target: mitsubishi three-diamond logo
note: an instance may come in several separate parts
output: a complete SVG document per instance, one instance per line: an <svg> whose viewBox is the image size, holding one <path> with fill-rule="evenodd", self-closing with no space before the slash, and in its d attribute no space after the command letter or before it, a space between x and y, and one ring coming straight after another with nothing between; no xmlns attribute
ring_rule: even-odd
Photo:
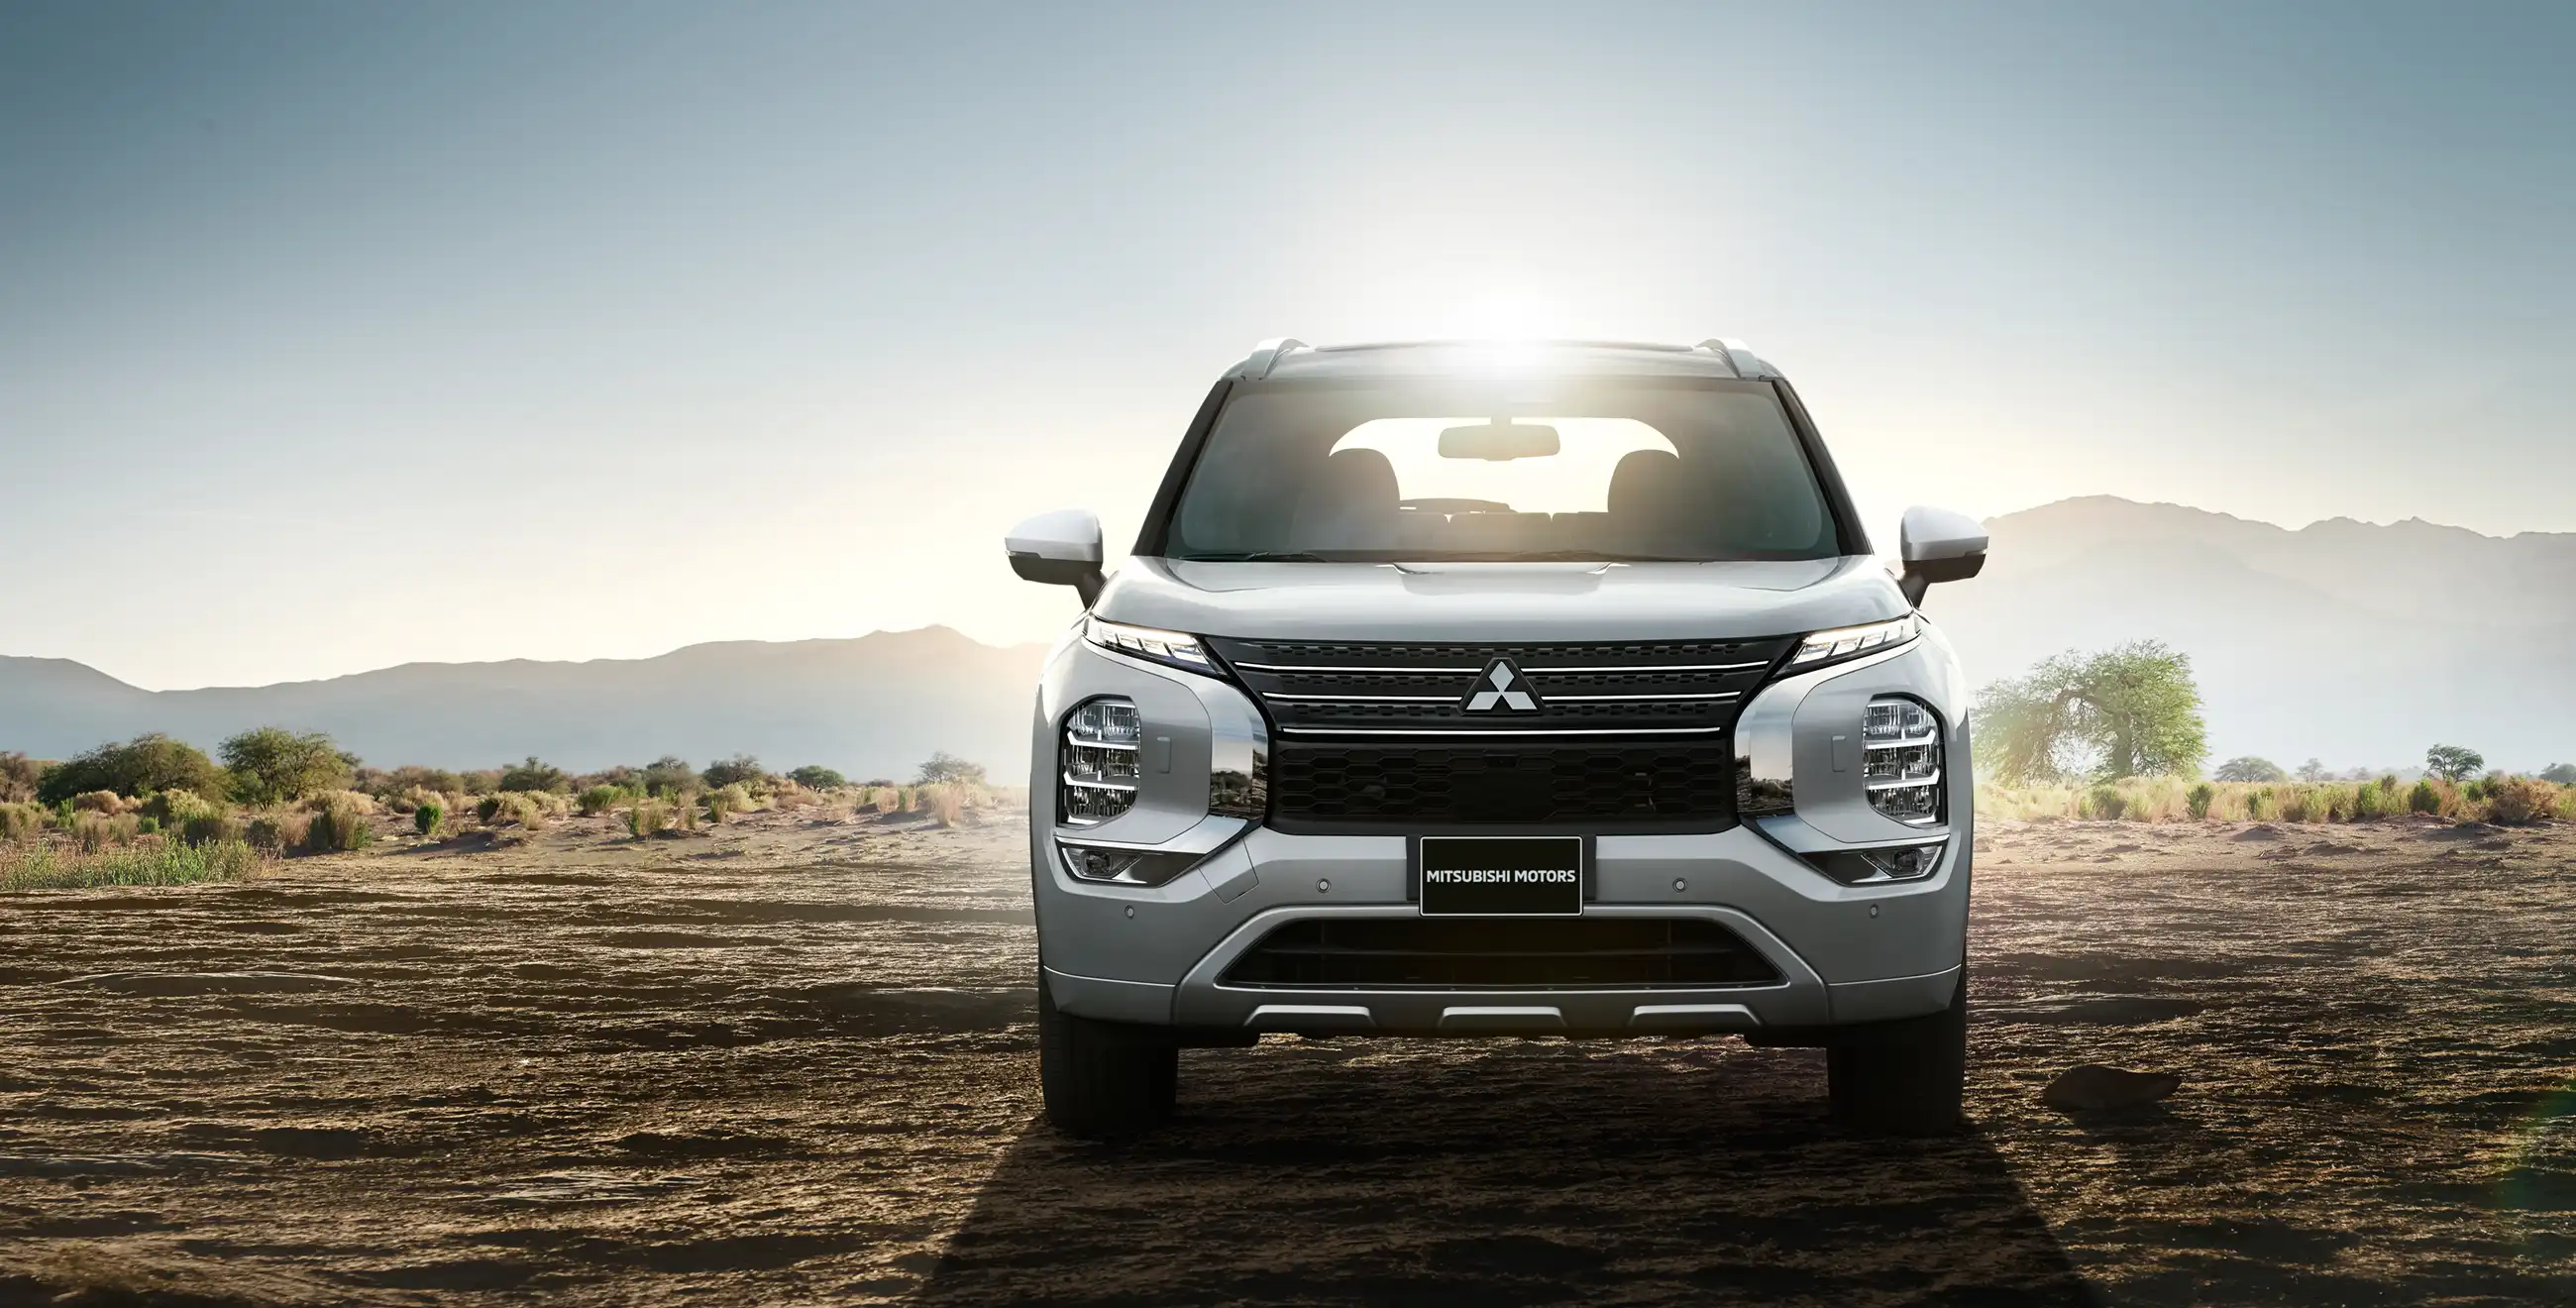
<svg viewBox="0 0 2576 1308"><path fill-rule="evenodd" d="M1493 659L1479 678L1476 687L1463 705L1463 712L1484 713L1506 711L1520 713L1538 711L1539 705L1524 674L1508 658Z"/></svg>

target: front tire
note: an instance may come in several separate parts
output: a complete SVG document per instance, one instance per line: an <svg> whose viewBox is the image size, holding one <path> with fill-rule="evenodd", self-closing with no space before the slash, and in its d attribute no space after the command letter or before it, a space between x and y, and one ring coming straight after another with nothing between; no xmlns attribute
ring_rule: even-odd
<svg viewBox="0 0 2576 1308"><path fill-rule="evenodd" d="M1040 1082L1046 1116L1057 1129L1076 1136L1094 1137L1136 1134L1168 1122L1175 1108L1178 1045L1155 1030L1064 1014L1057 1008L1042 968L1039 989Z"/></svg>
<svg viewBox="0 0 2576 1308"><path fill-rule="evenodd" d="M1963 966L1955 993L1946 1009L1925 1016L1872 1024L1838 1033L1828 1048L1829 1093L1833 1117L1844 1125L1869 1134L1927 1136L1952 1132L1962 1123L1967 1027L1966 971Z"/></svg>

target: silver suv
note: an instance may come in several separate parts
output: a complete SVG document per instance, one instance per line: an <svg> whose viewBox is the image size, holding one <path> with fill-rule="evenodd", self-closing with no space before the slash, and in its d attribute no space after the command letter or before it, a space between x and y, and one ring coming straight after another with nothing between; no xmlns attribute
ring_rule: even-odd
<svg viewBox="0 0 2576 1308"><path fill-rule="evenodd" d="M1904 517L1901 577L1874 557L1832 461L1788 381L1740 342L1309 345L1267 341L1215 384L1179 446L1125 569L1104 579L1098 520L1082 510L1042 514L1011 531L1006 551L1021 578L1076 587L1087 611L1050 652L1036 702L1030 806L1044 1103L1053 1122L1078 1134L1142 1130L1172 1112L1180 1047L1252 1045L1260 1036L1702 1036L1827 1049L1833 1112L1863 1130L1937 1132L1958 1122L1965 1055L1965 939L1972 845L1967 686L1948 643L1917 611L1927 584L1975 575L1987 540L1973 519L1919 507Z"/></svg>

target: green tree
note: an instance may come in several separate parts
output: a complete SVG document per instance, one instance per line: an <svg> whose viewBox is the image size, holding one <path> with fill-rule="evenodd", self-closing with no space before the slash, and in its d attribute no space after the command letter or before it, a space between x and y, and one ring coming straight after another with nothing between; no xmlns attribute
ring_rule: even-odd
<svg viewBox="0 0 2576 1308"><path fill-rule="evenodd" d="M730 758L711 763L702 774L703 783L710 789L718 789L738 783L747 785L766 776L761 764L755 756L739 754Z"/></svg>
<svg viewBox="0 0 2576 1308"><path fill-rule="evenodd" d="M2482 754L2464 747L2438 744L2429 748L2426 755L2426 768L2429 773L2456 784L2469 778L2481 770L2485 764Z"/></svg>
<svg viewBox="0 0 2576 1308"><path fill-rule="evenodd" d="M789 779L806 788L820 790L836 789L846 784L846 778L834 769L819 765L804 765L789 773Z"/></svg>
<svg viewBox="0 0 2576 1308"><path fill-rule="evenodd" d="M2300 781L2313 784L2329 779L2329 772L2323 765L2320 759L2312 757L2301 764L2295 773Z"/></svg>
<svg viewBox="0 0 2576 1308"><path fill-rule="evenodd" d="M987 771L982 765L969 762L945 751L939 751L919 767L919 783L962 782L983 784Z"/></svg>
<svg viewBox="0 0 2576 1308"><path fill-rule="evenodd" d="M2537 774L2539 779L2560 785L2576 785L2576 763L2551 763Z"/></svg>
<svg viewBox="0 0 2576 1308"><path fill-rule="evenodd" d="M675 756L664 756L642 769L639 780L646 794L658 797L665 797L697 789L700 784L699 775L687 762Z"/></svg>
<svg viewBox="0 0 2576 1308"><path fill-rule="evenodd" d="M504 769L498 781L498 789L505 791L566 791L569 786L569 778L563 770L545 763L531 754L523 763Z"/></svg>
<svg viewBox="0 0 2576 1308"><path fill-rule="evenodd" d="M1992 684L1981 694L1975 732L1979 766L1991 778L2011 784L2115 779L2140 775L2196 773L2207 752L2205 723L2188 656L2153 641L2140 641L2088 655L2073 650L2043 661L2024 677Z"/></svg>
<svg viewBox="0 0 2576 1308"><path fill-rule="evenodd" d="M244 731L223 741L218 750L232 777L233 797L247 805L299 800L319 792L347 788L355 759L342 753L328 735L318 732L298 734L273 726Z"/></svg>
<svg viewBox="0 0 2576 1308"><path fill-rule="evenodd" d="M38 800L50 805L65 802L82 793L107 790L129 797L169 790L186 790L216 801L227 797L228 777L202 750L153 732L123 743L108 742L46 770L38 785Z"/></svg>
<svg viewBox="0 0 2576 1308"><path fill-rule="evenodd" d="M2214 773L2215 780L2227 782L2270 783L2284 781L2287 775L2280 765L2260 756L2240 756L2223 762Z"/></svg>

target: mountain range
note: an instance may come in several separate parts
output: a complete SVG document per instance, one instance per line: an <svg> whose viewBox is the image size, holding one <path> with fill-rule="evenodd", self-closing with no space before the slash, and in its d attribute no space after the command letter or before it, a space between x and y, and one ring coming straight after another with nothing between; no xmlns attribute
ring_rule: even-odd
<svg viewBox="0 0 2576 1308"><path fill-rule="evenodd" d="M1991 519L1989 564L1975 581L1933 588L1923 610L1949 633L1976 681L2015 675L2049 654L2153 638L2190 655L2203 697L2214 760L2250 752L2290 765L2314 756L2332 768L2420 766L2428 745L2451 742L2480 750L2492 765L2530 770L2576 753L2576 534L2524 533L2504 539L2412 519L2384 526L2331 518L2296 530L2170 504L2145 504L2104 496L2067 500Z"/></svg>
<svg viewBox="0 0 2576 1308"><path fill-rule="evenodd" d="M2408 766L2433 742L2469 745L2496 765L2524 769L2576 757L2576 534L2527 533L2503 539L2412 520L2382 526L2335 518L2294 530L2185 507L2089 496L1990 519L1991 559L1979 579L1934 588L1925 604L1980 684L2019 673L2048 654L2155 638L2192 656L2210 728L2213 759L2254 752L2291 765L2313 756L2334 768ZM1031 692L1044 646L988 647L943 627L839 640L710 643L643 660L413 664L331 679L254 688L144 691L70 660L0 656L0 747L60 758L105 740L158 730L204 746L254 724L327 731L346 748L379 765L491 766L533 753L577 771L675 754L696 762L747 751L778 768L819 761L856 776L905 776L938 749L983 761L1001 778L1025 769Z"/></svg>
<svg viewBox="0 0 2576 1308"><path fill-rule="evenodd" d="M110 739L156 730L207 747L243 728L267 723L329 733L345 749L383 767L406 763L457 768L493 766L532 754L577 772L675 754L698 764L744 751L779 769L819 762L856 777L910 778L920 762L941 749L988 764L999 781L1025 770L1033 689L1045 646L991 647L942 626L849 639L701 644L649 659L407 665L325 680L250 688L144 691L70 660L0 657L0 747L60 758Z"/></svg>

